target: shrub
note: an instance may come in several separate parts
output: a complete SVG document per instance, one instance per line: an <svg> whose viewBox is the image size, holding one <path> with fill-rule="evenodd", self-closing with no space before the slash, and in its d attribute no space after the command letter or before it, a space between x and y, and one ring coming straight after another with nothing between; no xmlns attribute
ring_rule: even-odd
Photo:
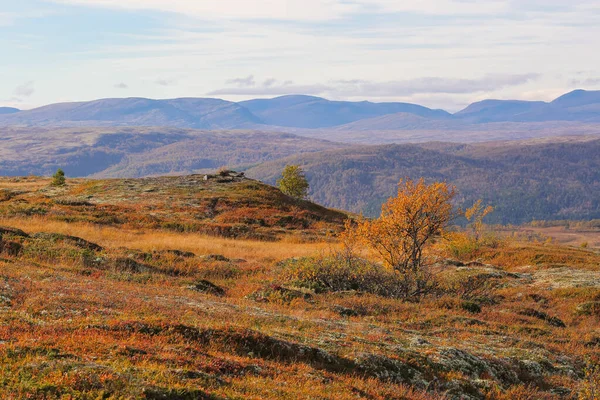
<svg viewBox="0 0 600 400"><path fill-rule="evenodd" d="M482 310L480 305L474 302L470 301L464 301L459 305L462 309L471 313L480 313Z"/></svg>
<svg viewBox="0 0 600 400"><path fill-rule="evenodd" d="M56 172L52 177L51 185L54 186L64 186L66 182L65 175L64 171L63 170L59 168Z"/></svg>
<svg viewBox="0 0 600 400"><path fill-rule="evenodd" d="M380 257L388 267L396 271L403 279L404 298L418 298L430 293L436 286L425 260L424 250L433 242L434 238L442 235L455 216L451 202L455 195L455 188L445 183L437 182L429 185L422 179L417 182L408 179L399 181L397 196L389 199L382 207L381 216L374 220L361 220L356 229L356 236Z"/></svg>
<svg viewBox="0 0 600 400"><path fill-rule="evenodd" d="M439 288L441 292L451 296L455 296L463 300L474 301L481 303L493 303L496 296L496 290L499 285L498 279L488 274L458 274L445 279Z"/></svg>
<svg viewBox="0 0 600 400"><path fill-rule="evenodd" d="M286 260L280 264L283 279L291 285L311 289L318 293L348 291L359 291L389 297L404 297L405 287L406 282L399 274L384 267L359 258L353 258L349 263L348 259L337 254L328 256L310 257Z"/></svg>
<svg viewBox="0 0 600 400"><path fill-rule="evenodd" d="M282 178L277 181L277 186L283 193L296 198L303 199L307 198L308 194L309 184L301 167L296 165L286 165L282 173Z"/></svg>
<svg viewBox="0 0 600 400"><path fill-rule="evenodd" d="M462 232L453 232L446 235L445 250L448 255L463 261L467 261L476 259L482 256L486 249L495 249L503 247L506 241L493 234L483 234L476 238L475 236Z"/></svg>

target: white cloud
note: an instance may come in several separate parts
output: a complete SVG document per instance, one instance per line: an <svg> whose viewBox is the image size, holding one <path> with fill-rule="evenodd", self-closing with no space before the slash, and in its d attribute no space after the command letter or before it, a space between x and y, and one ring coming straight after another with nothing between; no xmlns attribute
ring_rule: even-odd
<svg viewBox="0 0 600 400"><path fill-rule="evenodd" d="M245 0L49 0L58 3L86 6L94 6L135 10L151 10L175 13L202 18L208 20L216 18L229 19L267 19L290 20L312 20L316 21L334 19L356 10L357 6L337 0L255 0L251 1Z"/></svg>
<svg viewBox="0 0 600 400"><path fill-rule="evenodd" d="M528 74L506 75L495 74L473 79L463 79L436 77L427 77L401 81L388 81L378 82L359 80L341 80L330 82L326 84L314 84L302 85L284 84L276 85L275 79L269 79L261 85L256 85L253 76L242 80L244 84L212 91L208 95L248 95L267 96L293 94L330 95L335 97L348 98L360 97L367 98L385 98L390 97L395 98L423 94L464 94L486 92L490 92L504 88L521 85L539 78L539 74L532 73ZM228 80L228 83L238 83L240 79Z"/></svg>
<svg viewBox="0 0 600 400"><path fill-rule="evenodd" d="M10 13L4 13L0 12L0 27L6 26L10 26L14 24L15 18L14 14Z"/></svg>
<svg viewBox="0 0 600 400"><path fill-rule="evenodd" d="M15 88L13 92L14 96L19 97L17 98L25 97L29 97L33 95L35 91L34 84L33 80L28 82L24 83Z"/></svg>

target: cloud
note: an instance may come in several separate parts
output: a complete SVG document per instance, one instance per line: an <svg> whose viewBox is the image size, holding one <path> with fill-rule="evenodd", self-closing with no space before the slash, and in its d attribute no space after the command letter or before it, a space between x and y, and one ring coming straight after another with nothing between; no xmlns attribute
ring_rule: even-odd
<svg viewBox="0 0 600 400"><path fill-rule="evenodd" d="M115 83L114 88L121 89L128 89L129 87L128 85L122 82L117 84L116 85Z"/></svg>
<svg viewBox="0 0 600 400"><path fill-rule="evenodd" d="M127 10L148 10L180 14L205 20L252 20L263 21L267 20L302 21L328 21L366 14L381 14L385 15L402 13L430 15L465 16L495 16L520 11L545 12L561 12L573 10L597 10L596 0L572 0L567 3L563 0L391 0L221 0L215 1L205 0L44 0L49 2L79 6L98 7Z"/></svg>
<svg viewBox="0 0 600 400"><path fill-rule="evenodd" d="M587 78L585 79L574 79L570 81L571 86L582 86L580 87L593 86L600 85L600 78Z"/></svg>
<svg viewBox="0 0 600 400"><path fill-rule="evenodd" d="M323 84L295 85L288 81L278 85L276 80L272 78L267 80L260 86L255 85L254 78L244 81L248 85L218 89L207 94L212 95L273 95L296 94L309 94L313 95L324 94L339 97L394 97L409 96L419 94L464 94L495 91L503 88L521 85L537 79L541 76L535 73L510 75L492 74L477 79L429 77L398 81L385 81L379 82L355 79L351 80L338 80ZM237 83L239 79L229 80L228 83Z"/></svg>
<svg viewBox="0 0 600 400"><path fill-rule="evenodd" d="M430 77L399 81L379 82L359 81L339 81L340 85L335 87L335 90L338 94L350 96L367 96L390 97L429 93L459 94L483 92L493 91L507 87L516 86L527 83L538 78L539 74L533 73L528 74L505 75L497 74L490 74L478 79L454 78Z"/></svg>
<svg viewBox="0 0 600 400"><path fill-rule="evenodd" d="M155 83L160 86L171 86L175 84L175 81L171 79L164 79L160 78L156 80Z"/></svg>
<svg viewBox="0 0 600 400"><path fill-rule="evenodd" d="M251 87L255 86L255 82L253 74L243 78L237 78L231 79L226 82L226 84L232 84L237 86L238 87Z"/></svg>
<svg viewBox="0 0 600 400"><path fill-rule="evenodd" d="M266 79L263 83L263 87L271 87L276 84L277 80L273 78L268 78L270 79Z"/></svg>
<svg viewBox="0 0 600 400"><path fill-rule="evenodd" d="M35 91L34 85L34 81L30 81L18 86L13 92L14 96L19 97L29 97L33 95Z"/></svg>
<svg viewBox="0 0 600 400"><path fill-rule="evenodd" d="M78 0L46 0L57 3L84 6L91 6L130 10L150 10L181 14L207 20L220 19L226 20L237 19L246 19L263 20L267 19L286 20L320 21L335 19L358 10L359 6L353 2L342 0L226 0L213 1L209 0Z"/></svg>
<svg viewBox="0 0 600 400"><path fill-rule="evenodd" d="M326 93L332 90L330 86L322 84L296 85L291 84L284 84L280 85L244 87L236 87L219 89L208 93L211 96L234 95L261 96L267 95L274 96L294 94L317 95Z"/></svg>
<svg viewBox="0 0 600 400"><path fill-rule="evenodd" d="M1 13L0 11L0 27L6 26L10 26L14 24L15 18L13 14L9 13Z"/></svg>

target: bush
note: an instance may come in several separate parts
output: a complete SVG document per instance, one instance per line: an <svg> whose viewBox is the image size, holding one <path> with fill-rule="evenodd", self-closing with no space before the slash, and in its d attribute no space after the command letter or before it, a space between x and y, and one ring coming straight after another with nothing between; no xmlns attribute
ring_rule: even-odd
<svg viewBox="0 0 600 400"><path fill-rule="evenodd" d="M454 232L446 235L447 240L445 245L445 249L449 256L456 258L463 261L468 261L476 259L483 255L484 251L487 249L496 249L504 246L505 242L504 240L492 234L487 234L477 238L464 232Z"/></svg>
<svg viewBox="0 0 600 400"><path fill-rule="evenodd" d="M470 301L464 301L459 305L462 309L471 313L480 313L482 310L480 305L474 302Z"/></svg>
<svg viewBox="0 0 600 400"><path fill-rule="evenodd" d="M448 277L440 284L439 292L447 295L454 296L462 300L480 303L495 303L496 295L496 290L500 284L499 279L486 273L478 274L467 274L459 274Z"/></svg>
<svg viewBox="0 0 600 400"><path fill-rule="evenodd" d="M384 267L359 258L349 259L335 254L328 256L299 258L286 260L280 264L283 279L291 285L311 289L318 293L348 291L359 291L387 297L403 297L406 282L399 274Z"/></svg>
<svg viewBox="0 0 600 400"><path fill-rule="evenodd" d="M64 171L62 169L58 169L54 175L51 177L53 178L51 184L53 186L64 186L66 182L65 175Z"/></svg>

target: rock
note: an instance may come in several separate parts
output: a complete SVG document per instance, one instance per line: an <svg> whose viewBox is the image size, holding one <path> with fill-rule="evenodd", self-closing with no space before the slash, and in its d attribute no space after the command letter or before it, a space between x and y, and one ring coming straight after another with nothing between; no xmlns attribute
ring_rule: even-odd
<svg viewBox="0 0 600 400"><path fill-rule="evenodd" d="M423 338L419 337L416 337L412 339L411 342L414 346L424 346L431 345L431 343Z"/></svg>
<svg viewBox="0 0 600 400"><path fill-rule="evenodd" d="M418 370L407 364L399 360L389 358L381 355L371 354L360 354L355 361L358 371L368 376L375 377L381 380L401 384L406 384L420 388L425 388L427 384L422 375Z"/></svg>
<svg viewBox="0 0 600 400"><path fill-rule="evenodd" d="M226 292L224 289L218 286L207 280L202 280L188 287L191 289L202 293L206 293L218 296L224 296Z"/></svg>

